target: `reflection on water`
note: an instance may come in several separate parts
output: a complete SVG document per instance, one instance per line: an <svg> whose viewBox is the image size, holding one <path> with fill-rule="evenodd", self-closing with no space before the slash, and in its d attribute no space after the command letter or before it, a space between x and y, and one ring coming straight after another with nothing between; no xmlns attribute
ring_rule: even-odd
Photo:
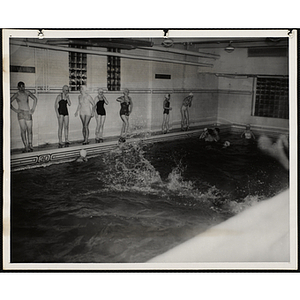
<svg viewBox="0 0 300 300"><path fill-rule="evenodd" d="M89 262L104 263L127 262L144 262L219 223L245 208L274 195L288 186L288 173L275 161L259 152L255 144L243 144L238 137L231 135L224 138L231 140L231 147L225 149L212 147L203 144L196 138L185 140L152 144L133 143L125 144L122 148L89 160L85 163L70 163L12 173L12 262L50 262L54 263Z"/></svg>

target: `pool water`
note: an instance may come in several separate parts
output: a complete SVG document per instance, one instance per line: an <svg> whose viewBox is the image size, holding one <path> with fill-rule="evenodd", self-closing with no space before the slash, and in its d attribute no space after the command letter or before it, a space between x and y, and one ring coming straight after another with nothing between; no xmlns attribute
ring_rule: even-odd
<svg viewBox="0 0 300 300"><path fill-rule="evenodd" d="M140 142L126 143L116 150L91 158L86 162L73 162L16 172L12 172L11 211L11 262L16 263L133 263L144 262L164 252L238 213L247 207L272 196L287 188L289 181L288 172L276 161L260 152L255 143L246 143L236 135L228 134L221 138L231 141L231 147L225 148L207 145L195 138L153 144Z"/></svg>

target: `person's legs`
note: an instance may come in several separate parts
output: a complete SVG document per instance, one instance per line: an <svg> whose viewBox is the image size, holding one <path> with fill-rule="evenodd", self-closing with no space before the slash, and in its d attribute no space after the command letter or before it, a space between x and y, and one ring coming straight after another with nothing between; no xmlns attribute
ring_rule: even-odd
<svg viewBox="0 0 300 300"><path fill-rule="evenodd" d="M165 122L166 132L169 132L169 123L170 115L168 114L166 114L166 119L165 121L166 123Z"/></svg>
<svg viewBox="0 0 300 300"><path fill-rule="evenodd" d="M125 137L127 137L127 135L129 127L129 116L125 116L126 121L125 128Z"/></svg>
<svg viewBox="0 0 300 300"><path fill-rule="evenodd" d="M86 134L85 125L84 126L85 122L85 116L84 115L80 115L80 118L82 122L82 133L84 140L83 142L85 142L86 138Z"/></svg>
<svg viewBox="0 0 300 300"><path fill-rule="evenodd" d="M104 124L106 119L106 115L102 115L101 117L100 115L100 126L99 135L100 133L99 137L102 138L103 138Z"/></svg>
<svg viewBox="0 0 300 300"><path fill-rule="evenodd" d="M28 151L28 147L27 132L27 125L25 120L24 119L20 119L19 122L21 133L21 138L25 148L25 151Z"/></svg>
<svg viewBox="0 0 300 300"><path fill-rule="evenodd" d="M185 106L182 106L181 109L181 130L184 130L185 122Z"/></svg>
<svg viewBox="0 0 300 300"><path fill-rule="evenodd" d="M100 117L96 112L95 116L96 122L95 137L96 142L97 142L99 138L100 124Z"/></svg>
<svg viewBox="0 0 300 300"><path fill-rule="evenodd" d="M190 109L186 108L185 113L186 117L185 115L186 123L186 130L190 129L189 128L189 110Z"/></svg>
<svg viewBox="0 0 300 300"><path fill-rule="evenodd" d="M121 128L120 137L123 137L123 134L125 130L125 123L124 118L123 120L124 115L120 115L121 121L122 119L122 124Z"/></svg>
<svg viewBox="0 0 300 300"><path fill-rule="evenodd" d="M166 115L164 112L163 116L162 129L163 134L164 133L166 126Z"/></svg>
<svg viewBox="0 0 300 300"><path fill-rule="evenodd" d="M58 135L59 145L63 144L62 143L62 138L63 122L64 121L63 118L64 118L63 115L59 115L58 118Z"/></svg>
<svg viewBox="0 0 300 300"><path fill-rule="evenodd" d="M121 137L126 138L127 131L129 124L128 120L128 116L122 115L121 114L121 118L123 122L121 130Z"/></svg>
<svg viewBox="0 0 300 300"><path fill-rule="evenodd" d="M91 116L87 115L86 115L84 119L85 136L85 141L83 142L88 143L89 133L89 125L91 118Z"/></svg>
<svg viewBox="0 0 300 300"><path fill-rule="evenodd" d="M28 145L30 151L33 151L33 145L32 147L33 143L32 130L32 120L26 120L27 131Z"/></svg>
<svg viewBox="0 0 300 300"><path fill-rule="evenodd" d="M64 127L65 143L69 144L70 143L68 138L69 130L69 117L67 114L65 117L64 115L63 121L64 121L63 123Z"/></svg>

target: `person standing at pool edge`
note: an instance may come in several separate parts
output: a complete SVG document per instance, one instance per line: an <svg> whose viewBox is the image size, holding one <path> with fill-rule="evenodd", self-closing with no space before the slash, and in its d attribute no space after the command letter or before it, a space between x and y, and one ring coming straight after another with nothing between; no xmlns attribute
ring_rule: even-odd
<svg viewBox="0 0 300 300"><path fill-rule="evenodd" d="M29 152L33 151L32 140L33 140L32 135L32 116L36 108L38 98L29 91L25 89L25 83L20 81L17 86L18 86L18 92L13 95L10 100L11 104L10 106L13 111L17 113L19 123L21 131L21 137L25 148L22 153ZM17 100L18 106L17 110L12 104L13 100ZM29 98L33 98L33 105L31 110L29 104Z"/></svg>
<svg viewBox="0 0 300 300"><path fill-rule="evenodd" d="M95 98L94 100L95 104L94 109L96 111L95 116L97 124L96 127L95 135L95 139L96 143L103 142L103 133L104 125L106 117L106 112L104 106L104 104L108 105L108 102L106 98L103 93L103 89L99 88L101 89L98 89L98 94Z"/></svg>
<svg viewBox="0 0 300 300"><path fill-rule="evenodd" d="M186 97L184 99L181 108L181 119L182 117L181 124L181 130L188 130L189 128L189 107L191 107L193 98L193 93L191 93Z"/></svg>
<svg viewBox="0 0 300 300"><path fill-rule="evenodd" d="M89 139L89 124L91 119L94 115L93 109L94 107L94 102L91 96L87 93L87 89L86 86L81 86L80 89L80 94L78 97L78 105L77 109L75 113L75 117L77 117L78 113L79 112L82 123L83 128L82 129L82 133L84 138L83 145L85 145L89 144L88 137Z"/></svg>
<svg viewBox="0 0 300 300"><path fill-rule="evenodd" d="M121 142L125 142L126 140L128 130L129 126L129 116L131 113L133 108L133 104L131 98L130 96L129 98L129 91L128 89L124 89L123 94L124 95L119 97L115 100L119 102L120 102L121 107L120 112L120 116L123 122L119 141Z"/></svg>
<svg viewBox="0 0 300 300"><path fill-rule="evenodd" d="M59 94L56 99L55 104L55 111L57 116L58 122L58 130L59 148L63 148L62 136L62 132L64 128L65 142L65 147L69 146L70 143L68 139L69 125L69 117L67 105L71 106L71 102L68 94L69 92L69 87L65 84L62 89L62 93Z"/></svg>
<svg viewBox="0 0 300 300"><path fill-rule="evenodd" d="M169 117L170 119L169 111L173 109L170 106L170 94L166 94L165 97L163 104L163 119L162 128L162 132L165 133L169 132Z"/></svg>

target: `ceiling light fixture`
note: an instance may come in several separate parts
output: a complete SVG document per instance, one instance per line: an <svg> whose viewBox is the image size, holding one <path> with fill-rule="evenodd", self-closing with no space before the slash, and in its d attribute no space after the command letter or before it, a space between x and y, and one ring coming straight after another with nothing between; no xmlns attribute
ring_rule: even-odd
<svg viewBox="0 0 300 300"><path fill-rule="evenodd" d="M163 46L165 47L169 47L173 46L173 40L169 38L166 38L162 43Z"/></svg>
<svg viewBox="0 0 300 300"><path fill-rule="evenodd" d="M170 38L169 37L169 30L167 29L162 30L164 31L164 42L163 40L162 45L165 47L169 47L173 46L173 42L174 43L172 39Z"/></svg>
<svg viewBox="0 0 300 300"><path fill-rule="evenodd" d="M231 41L230 40L229 44L224 50L229 53L233 52L235 49L231 44L233 42Z"/></svg>

